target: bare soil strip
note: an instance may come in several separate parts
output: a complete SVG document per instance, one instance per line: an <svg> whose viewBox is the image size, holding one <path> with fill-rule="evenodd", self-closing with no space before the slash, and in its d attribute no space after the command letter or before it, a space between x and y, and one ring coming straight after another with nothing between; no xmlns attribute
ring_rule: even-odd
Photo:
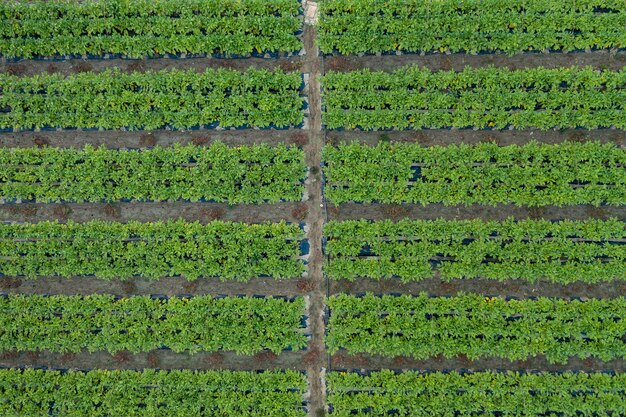
<svg viewBox="0 0 626 417"><path fill-rule="evenodd" d="M621 70L626 62L626 51L611 52L604 50L603 51L568 53L527 53L510 56L501 53L476 55L456 54L431 54L427 55L413 54L374 56L376 55L358 56L327 56L325 68L328 71L350 71L368 68L374 70L380 70L391 71L409 65L417 65L435 70L452 70L459 71L467 67L483 67L487 66L506 67L513 69L532 68L542 66L548 68L568 67L573 66L590 66L598 69Z"/></svg>
<svg viewBox="0 0 626 417"><path fill-rule="evenodd" d="M44 73L58 73L64 75L70 75L83 72L100 72L112 68L118 68L126 72L136 72L155 71L171 69L179 69L184 70L191 69L201 72L209 68L225 68L243 71L251 67L259 69L271 69L280 68L286 71L299 71L304 58L296 54L290 57L273 58L260 58L256 57L248 58L182 58L178 59L170 58L140 59L78 59L56 60L22 60L18 62L9 62L5 59L0 59L0 72L21 76L27 76Z"/></svg>
<svg viewBox="0 0 626 417"><path fill-rule="evenodd" d="M0 204L0 222L29 222L54 221L65 222L69 220L76 222L85 222L98 219L119 222L137 221L150 222L180 219L191 222L198 221L204 224L214 220L218 220L251 223L257 223L285 221L292 223L302 223L306 217L308 208L305 203L298 202L252 205L229 205L224 203L180 202L130 202L108 203L28 203Z"/></svg>
<svg viewBox="0 0 626 417"><path fill-rule="evenodd" d="M626 362L622 359L605 362L592 358L584 359L572 358L565 364L550 364L542 355L522 361L513 361L497 358L484 358L473 361L468 360L464 355L449 359L440 356L425 360L418 360L408 357L384 358L379 356L362 354L354 355L349 355L344 351L339 351L331 358L333 370L375 370L384 369L407 370L436 371L464 370L469 371L477 371L489 369L494 370L530 371L536 370L553 372L576 371L603 371L610 370L616 372L624 372L626 368Z"/></svg>
<svg viewBox="0 0 626 417"><path fill-rule="evenodd" d="M0 353L0 367L7 368L27 367L34 368L43 368L59 370L71 369L75 370L114 369L139 370L153 368L165 370L181 369L204 370L227 369L241 371L253 371L271 369L289 369L303 371L307 368L303 359L307 355L302 351L285 351L278 355L268 351L261 352L251 357L237 354L233 352L201 353L192 354L186 353L178 353L168 350L158 350L150 352L134 354L124 351L113 354L105 352L55 353L46 351L42 352L8 352Z"/></svg>
<svg viewBox="0 0 626 417"><path fill-rule="evenodd" d="M273 146L280 144L291 144L299 146L305 145L308 139L307 135L300 129L291 128L282 130L258 130L254 129L214 130L207 129L187 131L170 131L166 130L140 131L57 130L44 130L37 132L32 131L0 133L0 146L7 148L21 148L50 146L60 148L84 148L86 144L96 147L103 146L110 149L148 149L155 146L168 147L178 144L187 145L206 146L218 141L222 142L230 146L254 145L263 143Z"/></svg>
<svg viewBox="0 0 626 417"><path fill-rule="evenodd" d="M459 292L476 293L490 297L501 296L522 299L534 297L577 298L614 298L622 296L626 293L626 281L621 277L615 281L595 284L579 282L565 285L542 280L533 283L519 279L514 279L501 282L496 280L480 279L457 279L450 281L444 281L437 277L415 282L404 283L397 278L379 280L367 279L361 279L353 281L343 280L331 280L330 291L333 295L342 293L357 294L373 293L377 295L390 294L400 294L417 295L423 292L436 296L456 296Z"/></svg>
<svg viewBox="0 0 626 417"><path fill-rule="evenodd" d="M545 131L529 129L519 130L504 130L442 129L434 130L378 131L346 130L342 131L329 131L327 135L327 143L334 145L355 142L375 146L381 141L415 143L424 146L445 146L459 144L476 144L482 142L488 142L495 143L501 146L518 145L523 145L533 141L549 144L557 144L566 141L578 142L597 141L604 143L613 143L620 146L626 146L626 136L623 131L615 129L602 129L596 130L574 129L552 130Z"/></svg>
<svg viewBox="0 0 626 417"><path fill-rule="evenodd" d="M444 206L440 204L431 204L424 206L413 204L346 203L339 205L330 205L328 209L329 215L329 220L339 221L365 219L372 220L382 220L389 219L395 221L402 219L425 220L443 219L454 220L465 220L476 219L501 221L511 217L518 219L536 219L559 220L565 219L578 220L583 220L591 218L603 220L615 218L626 222L626 208L615 206L603 206L597 207L589 205L568 206L560 207L553 206L537 207L522 207L511 205L483 206L479 205L461 206Z"/></svg>
<svg viewBox="0 0 626 417"><path fill-rule="evenodd" d="M216 278L202 278L192 281L179 277L171 277L154 280L142 278L108 280L98 279L94 277L52 278L27 279L12 277L0 277L0 294L27 294L72 295L108 294L124 296L151 295L164 295L170 297L188 297L205 295L248 296L258 295L269 296L284 296L291 297L300 296L307 291L307 281L302 278L279 280L271 278L257 278L246 282L234 281L221 281Z"/></svg>

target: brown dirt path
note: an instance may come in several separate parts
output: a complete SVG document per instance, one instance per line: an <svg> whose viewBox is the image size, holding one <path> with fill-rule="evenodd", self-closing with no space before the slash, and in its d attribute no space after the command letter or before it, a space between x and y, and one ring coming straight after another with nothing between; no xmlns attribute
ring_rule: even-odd
<svg viewBox="0 0 626 417"><path fill-rule="evenodd" d="M319 55L318 48L315 42L316 30L312 25L305 24L304 38L306 55L303 70L308 79L309 118L308 123L309 142L305 147L307 165L309 166L309 176L307 183L308 206L307 231L310 244L310 251L308 277L311 289L310 296L309 316L312 338L305 358L310 387L309 410L309 416L314 417L325 415L326 405L326 393L323 377L328 358L326 354L324 341L325 333L324 315L325 311L326 281L322 270L322 266L324 261L322 249L322 234L325 217L325 209L322 195L321 152L324 142L321 123L321 102L320 87L318 77L323 73L323 59Z"/></svg>
<svg viewBox="0 0 626 417"><path fill-rule="evenodd" d="M233 352L218 352L212 353L200 352L195 354L183 353L178 353L168 350L156 350L151 352L134 354L127 351L123 351L113 355L106 352L55 353L47 351L39 352L8 352L0 353L0 368L27 367L57 369L75 369L79 370L102 369L128 369L139 370L153 368L166 370L175 369L209 370L218 369L226 369L242 371L247 371L273 369L289 369L303 371L307 368L303 363L304 351L286 351L276 355L271 352L261 352L253 356L238 355Z"/></svg>
<svg viewBox="0 0 626 417"><path fill-rule="evenodd" d="M432 371L466 370L475 371L488 369L495 370L529 371L536 370L553 372L574 371L599 371L610 370L616 372L624 372L626 368L626 361L619 359L606 362L592 358L584 359L572 358L565 364L551 364L541 355L522 361L513 361L497 358L481 358L472 362L463 355L448 359L440 356L424 360L419 360L408 357L387 358L376 355L359 354L350 356L346 351L338 351L332 358L333 370L353 370L357 369L368 370L393 369Z"/></svg>
<svg viewBox="0 0 626 417"><path fill-rule="evenodd" d="M223 203L210 203L175 201L177 202L126 202L104 203L30 203L0 204L0 222L27 222L52 221L56 220L63 222L70 220L77 222L85 222L96 219L120 222L137 221L148 222L181 219L192 222L197 221L204 224L214 220L232 221L250 223L278 222L282 220L293 223L299 223L305 220L308 208L304 202L286 202L271 204L247 205L230 205Z"/></svg>
<svg viewBox="0 0 626 417"><path fill-rule="evenodd" d="M514 69L534 68L540 66L552 68L575 66L590 66L599 69L621 70L626 62L626 51L611 52L606 50L600 51L568 53L524 53L511 56L500 53L475 55L463 54L440 54L442 53L424 55L416 54L390 55L378 56L374 55L362 56L330 56L326 58L326 70L347 71L369 68L373 70L379 70L392 71L398 68L409 65L417 65L429 68L433 70L454 70L459 71L466 67L482 67L486 66L507 67Z"/></svg>
<svg viewBox="0 0 626 417"><path fill-rule="evenodd" d="M256 57L231 59L225 58L190 58L178 59L168 58L146 59L78 59L56 60L22 60L18 62L9 62L5 59L0 59L0 71L19 76L30 76L43 73L58 73L64 75L70 75L83 72L100 72L112 68L118 68L125 72L144 72L150 70L155 71L173 69L185 70L190 69L201 72L209 68L226 68L244 71L249 68L268 69L280 68L286 71L299 71L304 58L296 54L290 57L282 57L277 59Z"/></svg>
<svg viewBox="0 0 626 417"><path fill-rule="evenodd" d="M114 130L104 131L56 130L13 132L0 133L0 146L8 148L24 148L36 146L48 146L62 148L82 148L88 144L95 147L104 146L110 149L144 149L156 146L167 147L177 144L187 145L206 146L219 141L231 146L252 145L264 143L273 146L283 143L301 146L306 143L307 137L301 129L291 128L282 130L259 130L255 129L227 130L210 130L206 129L189 131L170 131L166 130L144 131L128 131Z"/></svg>

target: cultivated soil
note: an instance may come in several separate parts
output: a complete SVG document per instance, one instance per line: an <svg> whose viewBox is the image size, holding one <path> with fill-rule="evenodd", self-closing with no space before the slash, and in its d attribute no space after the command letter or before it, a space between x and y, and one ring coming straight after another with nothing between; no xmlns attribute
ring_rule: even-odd
<svg viewBox="0 0 626 417"><path fill-rule="evenodd" d="M578 65L617 70L626 65L626 52L609 52L526 54L509 57L501 54L481 55L395 55L352 57L320 57L315 40L315 28L307 24L303 33L306 54L278 59L169 59L127 60L120 59L90 60L75 59L58 61L30 60L14 63L0 62L0 71L18 75L53 73L69 74L118 67L125 71L144 71L171 68L189 68L200 71L206 68L282 68L287 71L302 71L307 78L308 119L304 129L268 130L214 130L141 132L60 130L36 132L0 132L0 147L52 146L65 147L104 146L111 148L147 148L190 143L204 147L218 140L233 146L266 143L272 145L282 143L296 144L304 149L310 174L307 180L305 201L300 203L263 204L257 206L175 202L161 203L29 204L0 204L0 222L32 222L49 220L85 222L94 219L126 222L131 220L150 221L181 218L204 223L217 219L254 223L272 221L304 222L310 245L307 276L288 280L256 279L249 282L221 282L216 279L187 280L180 278L118 280L106 281L81 277L70 279L52 278L33 280L6 277L0 280L0 293L55 294L180 295L189 296L209 294L309 296L308 332L311 336L308 348L299 352L261 353L251 358L228 352L188 355L165 350L136 354L125 352L113 355L104 352L69 354L25 352L0 354L0 367L30 366L57 369L141 369L145 368L174 369L296 369L306 372L310 383L309 415L319 417L326 413L325 371L351 369L376 370L381 368L435 370L465 369L602 370L624 370L624 361L571 360L565 365L551 365L542 357L513 362L492 358L470 361L463 357L450 359L436 358L420 361L409 358L385 358L367 355L348 355L344 350L329 356L324 343L327 295L343 292L387 294L427 292L436 295L452 295L462 291L521 298L541 296L562 297L614 297L626 295L626 285L622 280L596 285L581 284L559 285L544 281L529 283L524 281L456 280L448 283L436 278L413 283L390 280L329 281L322 269L326 259L322 249L322 226L327 220L368 219L468 219L501 220L509 217L558 219L615 218L626 220L624 208L586 206L529 208L508 206L488 207L480 206L458 207L375 204L357 204L327 205L322 193L321 152L323 145L354 141L375 145L384 133L390 141L413 142L427 146L490 141L500 145L523 144L533 140L548 143L595 140L626 146L626 134L616 130L555 130L548 131L440 130L373 132L351 131L324 131L322 123L322 100L318 78L328 70L345 71L363 68L390 70L414 63L436 70L460 70L467 66L479 67L489 65L519 68L542 66L551 67Z"/></svg>

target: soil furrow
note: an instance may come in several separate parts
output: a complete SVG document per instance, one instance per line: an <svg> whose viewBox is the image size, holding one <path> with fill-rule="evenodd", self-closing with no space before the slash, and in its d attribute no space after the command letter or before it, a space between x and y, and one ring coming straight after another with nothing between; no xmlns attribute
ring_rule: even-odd
<svg viewBox="0 0 626 417"><path fill-rule="evenodd" d="M136 221L150 222L180 219L191 222L198 221L204 224L214 220L232 221L250 223L278 222L282 220L292 223L300 223L305 219L307 211L307 205L301 202L295 202L253 205L229 205L225 203L159 202L121 202L119 203L34 203L0 204L0 222L24 222L57 221L64 222L70 220L77 222L86 222L92 220L104 220L120 222Z"/></svg>
<svg viewBox="0 0 626 417"><path fill-rule="evenodd" d="M622 131L614 129L603 129L595 130L573 129L551 130L544 131L531 129L515 130L500 130L447 129L429 130L379 131L344 130L340 131L328 131L327 136L328 144L337 145L343 143L357 142L373 146L382 141L416 143L425 146L445 146L459 144L476 144L482 142L488 142L495 143L501 146L518 145L523 145L533 141L549 144L556 144L568 141L574 142L597 141L604 143L613 143L619 146L626 146L626 134Z"/></svg>
<svg viewBox="0 0 626 417"><path fill-rule="evenodd" d="M442 280L436 272L435 277L415 282L408 282L404 283L398 278L376 280L370 279L361 279L353 281L343 280L330 280L330 291L332 295L344 293L359 295L370 293L378 295L391 294L402 294L417 295L423 292L436 296L454 296L461 292L468 293L477 293L488 297L502 296L523 299L533 297L577 298L614 298L624 296L626 292L626 281L621 277L613 281L592 284L590 283L578 282L567 284L561 284L543 280L532 282L520 279L501 281L486 279L466 279Z"/></svg>
<svg viewBox="0 0 626 417"><path fill-rule="evenodd" d="M389 219L396 221L404 218L418 220L418 219L431 220L437 219L460 220L479 219L501 221L512 217L516 219L536 219L559 220L567 219L576 220L595 219L606 220L611 218L626 221L626 211L623 207L613 206L602 206L598 207L589 205L568 206L560 207L551 206L537 207L522 207L510 205L484 206L480 205L460 206L444 206L440 204L431 204L424 206L413 204L346 203L338 205L329 205L329 220L339 221L365 219L372 220L382 220Z"/></svg>
<svg viewBox="0 0 626 417"><path fill-rule="evenodd" d="M541 66L549 68L576 66L590 66L598 69L621 70L626 62L626 51L620 51L614 52L603 50L602 51L563 53L558 52L548 53L524 53L511 56L501 53L491 53L476 55L460 54L410 54L378 56L374 55L358 56L327 56L325 68L328 71L350 71L368 68L374 70L391 71L409 65L417 65L434 70L451 70L460 71L467 67L482 67L486 66L505 67L516 69L532 68Z"/></svg>
<svg viewBox="0 0 626 417"><path fill-rule="evenodd" d="M231 146L253 145L262 143L274 146L280 144L291 144L302 146L307 140L306 134L300 129L291 128L282 130L258 129L212 130L172 131L168 130L136 131L58 130L49 130L37 132L28 131L22 132L8 132L0 133L0 146L7 148L21 148L50 146L60 148L84 148L86 144L96 147L103 146L110 149L148 149L155 146L170 147L176 144L203 146L219 141Z"/></svg>
<svg viewBox="0 0 626 417"><path fill-rule="evenodd" d="M0 71L13 75L22 76L30 76L45 73L58 73L66 76L83 72L101 72L107 69L118 68L125 72L142 72L174 69L185 70L192 69L198 72L211 68L223 68L244 71L249 68L266 69L272 69L279 68L285 71L299 71L303 62L303 57L297 54L290 57L284 57L272 59L255 57L247 58L184 58L124 59L115 58L107 59L71 59L41 60L28 59L17 62L9 62L5 59L0 60Z"/></svg>
<svg viewBox="0 0 626 417"><path fill-rule="evenodd" d="M149 295L182 296L219 295L234 296L245 295L250 296L257 295L270 296L268 295L293 297L301 295L307 290L307 281L302 278L279 280L271 278L260 278L252 279L246 282L233 280L221 281L216 278L202 278L190 281L182 277L169 277L156 280L143 278L105 280L93 277L55 278L50 277L34 279L30 279L11 277L1 277L0 282L0 293L9 294L85 295L94 294L108 294L126 296Z"/></svg>
<svg viewBox="0 0 626 417"><path fill-rule="evenodd" d="M184 353L177 353L170 350L156 350L151 352L134 354L124 351L113 354L106 352L55 353L46 351L40 352L8 352L0 353L0 367L8 368L29 367L36 368L86 370L97 369L123 369L138 370L154 368L163 370L182 369L203 370L226 369L241 371L253 371L269 369L289 369L303 371L307 368L303 362L304 351L285 351L277 355L269 351L264 351L252 356L238 355L233 352L220 352L210 353L202 352L194 354Z"/></svg>
<svg viewBox="0 0 626 417"><path fill-rule="evenodd" d="M483 358L473 361L469 360L463 355L448 359L440 356L424 360L419 360L408 357L402 357L388 358L375 355L360 354L354 355L348 355L346 351L338 351L331 359L334 370L375 370L386 369L407 370L440 371L459 370L476 371L489 369L493 370L538 371L560 372L569 371L601 371L610 370L616 372L626 372L626 361L622 359L613 360L605 362L594 358L581 359L577 358L570 358L566 364L551 364L542 355L524 360L511 361L499 358Z"/></svg>

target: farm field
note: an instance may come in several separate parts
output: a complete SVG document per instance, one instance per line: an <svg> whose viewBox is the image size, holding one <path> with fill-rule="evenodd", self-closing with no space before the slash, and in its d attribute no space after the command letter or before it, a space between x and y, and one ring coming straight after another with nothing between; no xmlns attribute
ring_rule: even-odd
<svg viewBox="0 0 626 417"><path fill-rule="evenodd" d="M471 416L620 415L626 413L626 106L626 5L618 0L424 0L87 0L11 0L0 5L0 416L139 416Z"/></svg>

